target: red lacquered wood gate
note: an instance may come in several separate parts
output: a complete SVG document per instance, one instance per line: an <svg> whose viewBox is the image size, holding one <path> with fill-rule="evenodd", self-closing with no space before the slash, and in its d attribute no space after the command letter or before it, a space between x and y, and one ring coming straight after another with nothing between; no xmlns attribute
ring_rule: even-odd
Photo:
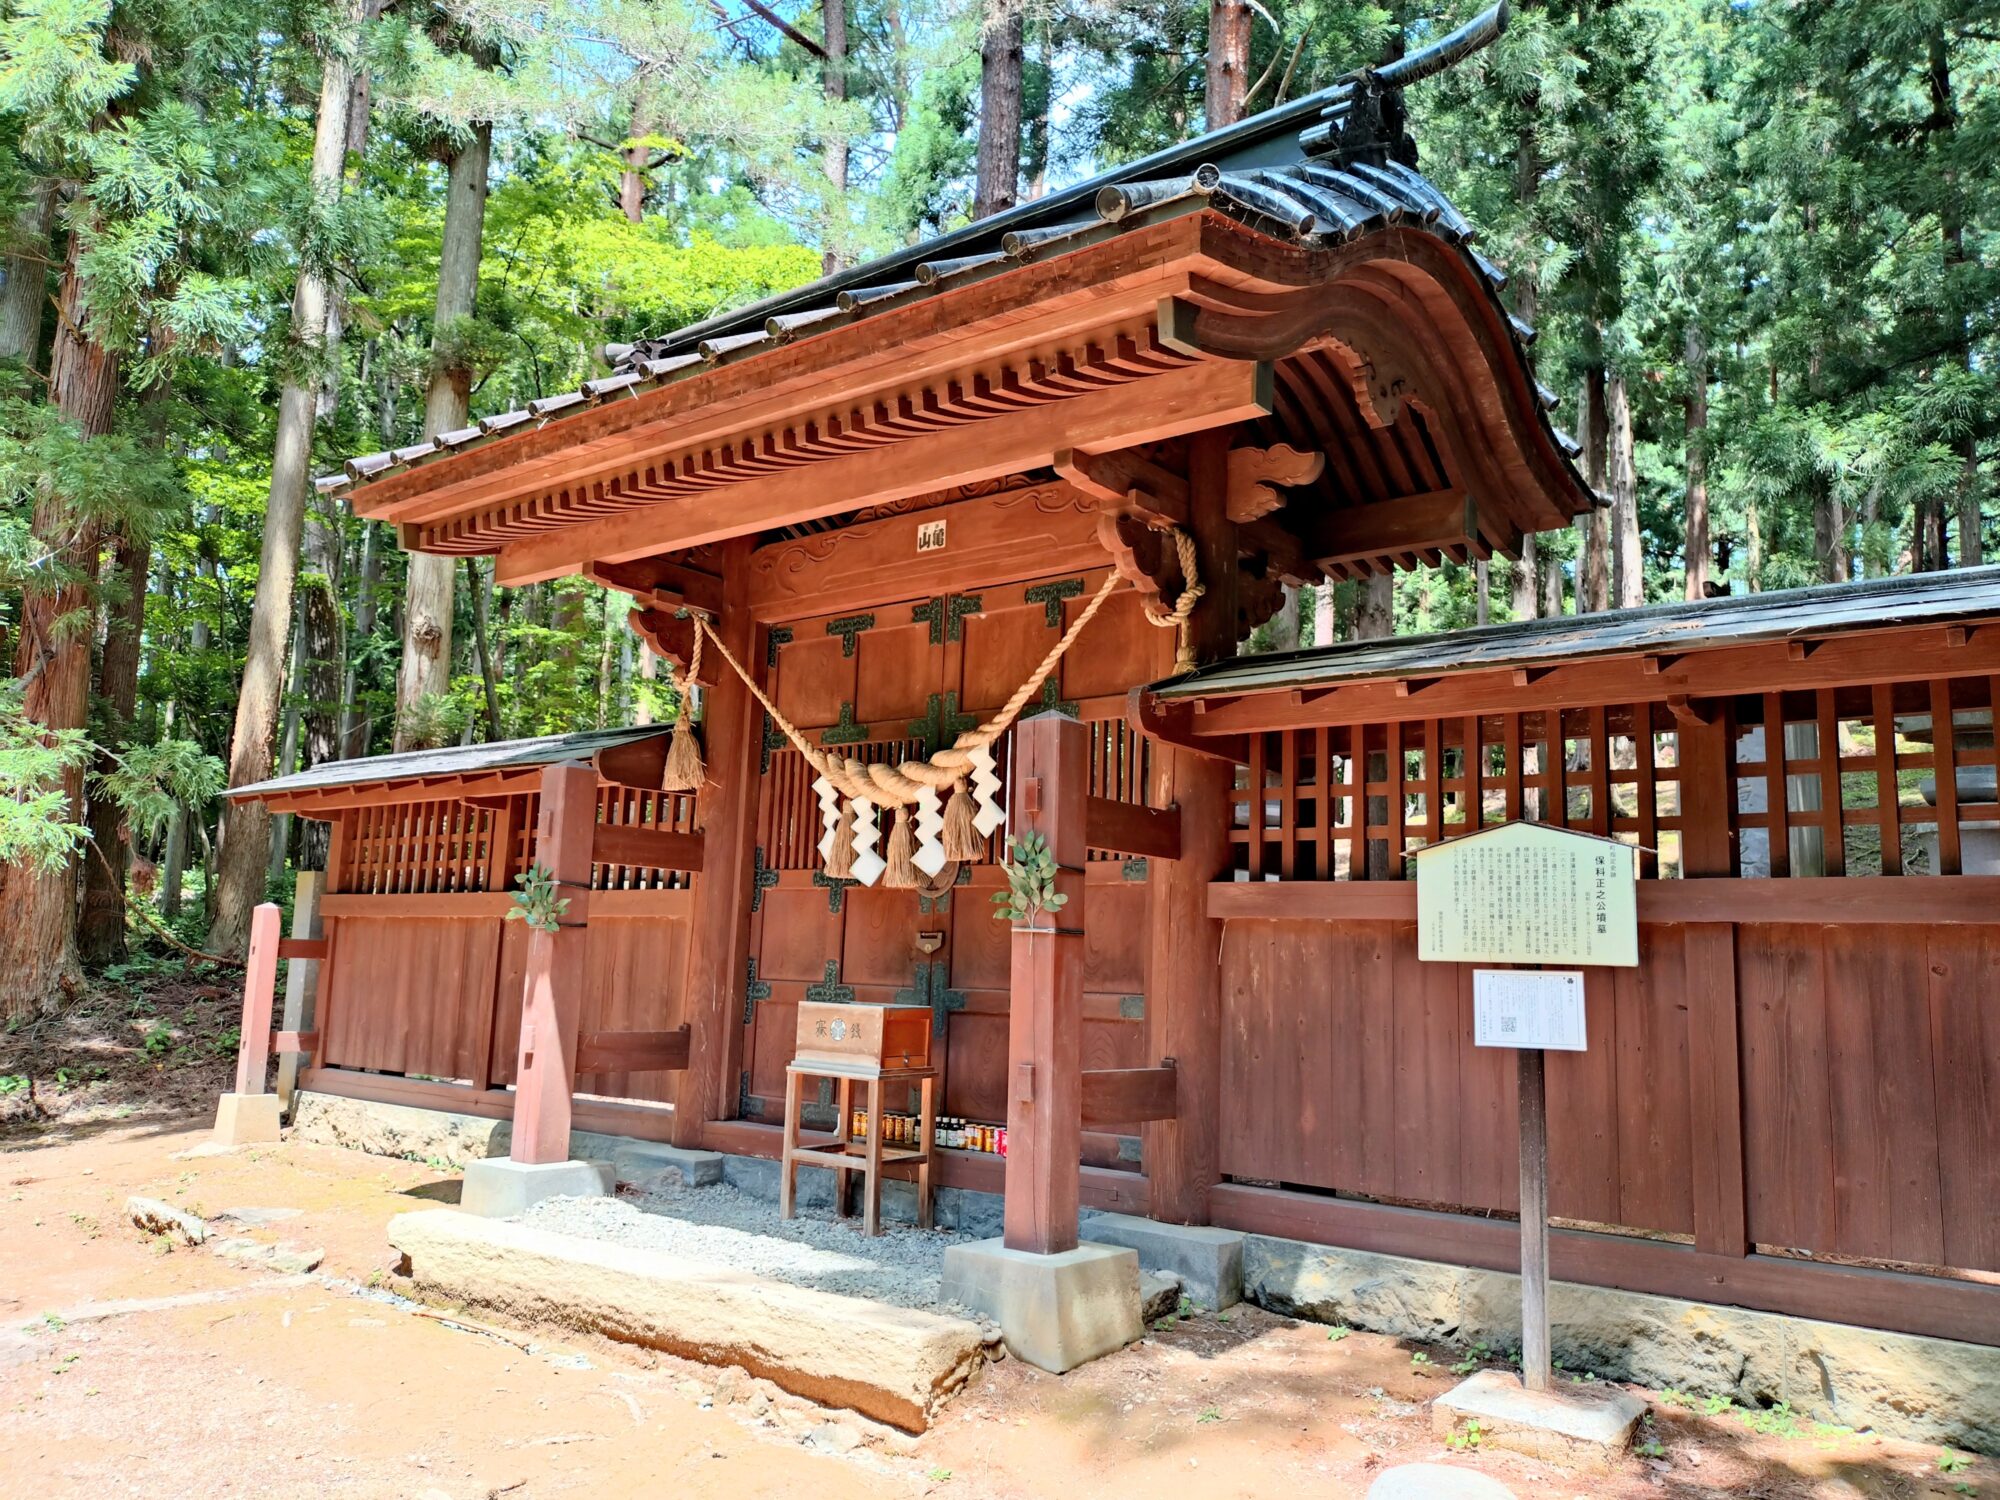
<svg viewBox="0 0 2000 1500"><path fill-rule="evenodd" d="M943 1071L942 1112L990 1123L1006 1119L1008 932L991 916L1001 873L992 862L975 865L942 897L831 881L818 868L819 813L805 759L767 724L761 778L740 1116L776 1119L794 1040L797 1004L804 999L930 1005L935 1015L934 1053ZM860 612L795 618L771 627L766 665L769 686L781 711L814 742L868 760L926 755L1000 707L1052 647L1104 578L1102 571L1009 584L972 594L903 599ZM1168 668L1172 637L1146 623L1134 594L1115 595L1062 662L1040 703L1093 724L1092 794L1145 802L1150 768L1149 748L1123 722L1125 691ZM1093 856L1087 918L1085 1068L1141 1067L1148 870L1145 861ZM1107 1164L1137 1162L1133 1132L1086 1138L1085 1159ZM1004 777L1010 740L996 749Z"/></svg>

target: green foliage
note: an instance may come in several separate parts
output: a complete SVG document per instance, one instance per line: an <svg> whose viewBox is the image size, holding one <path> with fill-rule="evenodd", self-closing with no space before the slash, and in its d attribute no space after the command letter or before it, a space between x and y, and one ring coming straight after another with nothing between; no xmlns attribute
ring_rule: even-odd
<svg viewBox="0 0 2000 1500"><path fill-rule="evenodd" d="M119 754L113 754L111 769L92 778L95 787L111 797L123 809L135 835L152 838L163 832L176 809L198 809L223 791L227 768L218 757L205 753L197 743L185 739L171 738L134 746Z"/></svg>
<svg viewBox="0 0 2000 1500"><path fill-rule="evenodd" d="M1057 913L1067 904L1068 896L1055 890L1059 868L1042 833L1031 832L1015 836L1009 840L1010 857L1001 866L1007 880L1007 888L993 894L995 920L1009 921L1016 926L1036 926L1034 919L1038 913Z"/></svg>
<svg viewBox="0 0 2000 1500"><path fill-rule="evenodd" d="M1481 1446L1485 1435L1478 1418L1473 1417L1467 1419L1463 1426L1447 1435L1445 1439L1446 1446L1454 1451L1467 1452L1477 1452Z"/></svg>
<svg viewBox="0 0 2000 1500"><path fill-rule="evenodd" d="M516 877L516 883L522 888L512 896L512 903L506 914L506 920L523 920L531 929L549 933L557 932L570 904L569 898L558 894L559 887L552 874L545 866L537 863Z"/></svg>
<svg viewBox="0 0 2000 1500"><path fill-rule="evenodd" d="M86 832L81 825L71 821L70 800L65 783L88 759L91 746L80 730L51 731L23 717L18 683L0 683L0 863L30 865L47 871L62 868Z"/></svg>

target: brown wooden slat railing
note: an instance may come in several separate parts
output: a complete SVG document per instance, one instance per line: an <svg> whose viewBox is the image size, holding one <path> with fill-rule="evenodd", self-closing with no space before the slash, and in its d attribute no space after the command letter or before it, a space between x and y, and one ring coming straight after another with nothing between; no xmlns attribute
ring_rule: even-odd
<svg viewBox="0 0 2000 1500"><path fill-rule="evenodd" d="M1251 734L1235 791L1231 835L1238 867L1253 881L1406 879L1409 850L1518 819L1556 823L1635 844L1645 877L1686 873L1683 852L1690 841L1729 849L1730 874L1785 879L1964 871L1967 829L2000 827L2000 804L1959 796L1959 773L1996 764L1989 726L2000 688L1987 676L1970 675L1892 685L1759 692L1702 701L1701 711L1721 726L1727 796L1690 797L1682 785L1683 727L1665 702L1511 711L1312 726Z"/></svg>

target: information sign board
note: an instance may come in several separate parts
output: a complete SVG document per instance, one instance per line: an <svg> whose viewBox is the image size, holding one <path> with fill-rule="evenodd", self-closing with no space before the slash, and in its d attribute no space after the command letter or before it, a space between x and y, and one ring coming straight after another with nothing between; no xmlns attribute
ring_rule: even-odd
<svg viewBox="0 0 2000 1500"><path fill-rule="evenodd" d="M1584 975L1580 970L1473 970L1474 1038L1476 1047L1533 1048L1581 1052L1587 1050Z"/></svg>
<svg viewBox="0 0 2000 1500"><path fill-rule="evenodd" d="M1518 822L1418 850L1415 857L1418 891L1418 953L1422 960L1479 963L1539 963L1633 967L1637 966L1636 851L1626 844L1544 824Z"/></svg>

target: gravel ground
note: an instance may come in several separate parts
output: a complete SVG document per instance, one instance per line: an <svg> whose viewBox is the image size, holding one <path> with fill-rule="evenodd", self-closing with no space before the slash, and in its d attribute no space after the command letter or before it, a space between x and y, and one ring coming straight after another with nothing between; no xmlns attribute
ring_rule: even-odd
<svg viewBox="0 0 2000 1500"><path fill-rule="evenodd" d="M722 1185L698 1188L675 1188L637 1198L560 1198L545 1200L521 1215L521 1222L545 1229L669 1253L821 1291L908 1307L967 1315L963 1308L939 1304L939 1287L945 1250L970 1238L950 1231L888 1228L876 1239L864 1238L855 1219L840 1223L824 1213L801 1209L797 1219L782 1221L775 1205Z"/></svg>

